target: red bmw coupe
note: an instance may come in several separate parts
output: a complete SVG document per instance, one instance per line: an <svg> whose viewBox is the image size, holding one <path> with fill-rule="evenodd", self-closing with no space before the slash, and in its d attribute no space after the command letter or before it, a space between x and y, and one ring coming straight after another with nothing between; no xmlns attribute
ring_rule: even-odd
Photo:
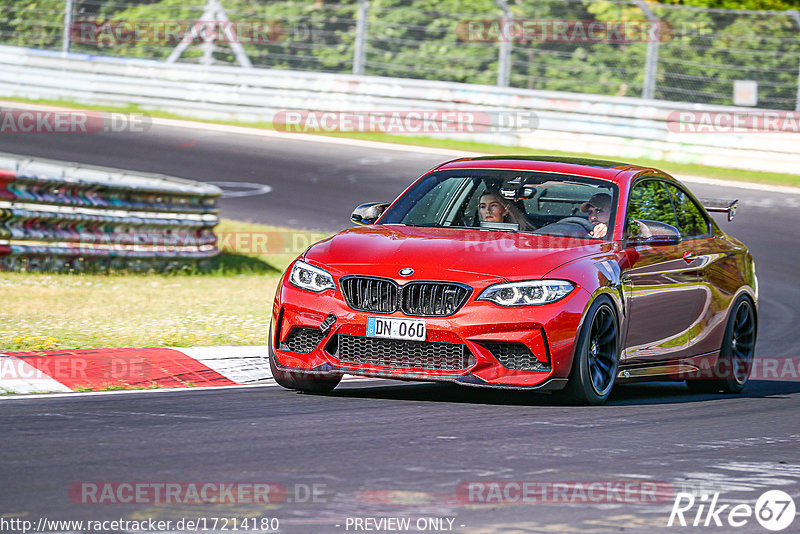
<svg viewBox="0 0 800 534"><path fill-rule="evenodd" d="M699 201L677 180L657 169L605 161L565 158L502 156L458 159L435 167L409 186L392 204L362 204L351 216L359 224L311 246L283 273L274 302L270 332L270 362L275 381L286 388L321 393L335 388L343 374L421 381L448 381L463 385L545 391L561 390L577 403L600 404L606 400L615 383L648 380L686 380L691 390L740 392L749 378L756 340L758 291L753 259L745 245L724 233L707 211L725 211L731 220L737 202Z"/></svg>

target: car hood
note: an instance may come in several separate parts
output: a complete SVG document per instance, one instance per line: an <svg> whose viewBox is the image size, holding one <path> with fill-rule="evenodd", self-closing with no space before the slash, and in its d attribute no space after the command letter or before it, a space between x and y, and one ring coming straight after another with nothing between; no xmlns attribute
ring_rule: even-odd
<svg viewBox="0 0 800 534"><path fill-rule="evenodd" d="M511 280L538 279L558 266L579 258L609 251L612 243L583 239L467 229L414 227L395 225L378 225L347 229L310 247L304 256L307 260L330 269L334 275L357 274L390 278L400 282L415 280L449 280L467 283L481 280ZM407 267L414 269L414 274L408 277L400 277L397 271Z"/></svg>

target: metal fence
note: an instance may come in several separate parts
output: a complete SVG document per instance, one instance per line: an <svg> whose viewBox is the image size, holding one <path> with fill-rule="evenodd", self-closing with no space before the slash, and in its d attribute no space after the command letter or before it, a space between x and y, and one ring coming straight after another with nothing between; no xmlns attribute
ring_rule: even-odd
<svg viewBox="0 0 800 534"><path fill-rule="evenodd" d="M50 0L32 4L12 3L0 27L0 43L94 54L210 64L227 64L320 72L346 73L498 85L518 88L651 98L682 102L728 105L734 104L786 110L800 109L800 14L795 11L740 11L657 4L640 0L530 0L508 4L503 0L468 0L436 4L395 0L357 0L333 3L314 0L259 2L255 0L197 0L180 3L125 0Z"/></svg>
<svg viewBox="0 0 800 534"><path fill-rule="evenodd" d="M187 267L201 266L217 254L217 238L213 230L218 221L216 202L222 191L215 186L159 175L147 175L49 160L33 159L0 153L0 270L52 271L73 272L118 269L137 271L170 271Z"/></svg>

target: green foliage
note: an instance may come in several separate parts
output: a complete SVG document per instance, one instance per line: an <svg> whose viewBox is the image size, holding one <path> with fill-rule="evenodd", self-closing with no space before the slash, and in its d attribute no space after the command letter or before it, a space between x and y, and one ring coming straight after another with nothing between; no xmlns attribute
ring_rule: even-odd
<svg viewBox="0 0 800 534"><path fill-rule="evenodd" d="M3 15L0 19L0 35L2 44L16 45L37 48L52 48L60 46L63 30L64 0L0 0L0 5Z"/></svg>
<svg viewBox="0 0 800 534"><path fill-rule="evenodd" d="M783 10L798 9L797 0L659 0L663 4L671 4L705 8L726 9L751 10Z"/></svg>
<svg viewBox="0 0 800 534"><path fill-rule="evenodd" d="M742 15L730 13L705 12L659 8L656 13L674 30L674 35L660 46L656 97L666 99L718 104L731 104L734 80L756 80L759 85L759 106L780 109L793 109L797 90L797 66L800 59L800 27L790 16L774 14L752 14Z"/></svg>
<svg viewBox="0 0 800 534"><path fill-rule="evenodd" d="M655 180L649 180L640 183L633 189L630 200L629 219L657 221L675 226L684 238L689 238L708 234L708 222L697 205L684 192L674 185Z"/></svg>
<svg viewBox="0 0 800 534"><path fill-rule="evenodd" d="M708 231L708 223L698 207L683 191L672 185L668 185L678 221L678 229L683 237L689 237L705 235Z"/></svg>
<svg viewBox="0 0 800 534"><path fill-rule="evenodd" d="M223 4L229 19L238 23L254 22L264 29L263 34L252 38L242 33L239 40L253 63L259 66L284 69L346 71L352 68L355 15L355 4L326 4L314 2L292 2L258 3L251 0L225 0ZM180 0L164 0L154 4L140 5L112 13L98 20L119 23L123 21L149 21L157 23L166 21L184 23L198 20L203 14L205 1L199 0L190 3ZM164 60L179 43L172 41L149 39L147 43L110 44L104 52L109 55L148 58ZM230 44L222 40L215 45L214 61L228 65L236 62ZM182 61L196 61L203 53L198 39L181 57Z"/></svg>
<svg viewBox="0 0 800 534"><path fill-rule="evenodd" d="M677 226L675 213L673 210L668 191L662 182L653 180L640 183L632 190L631 195L629 209L629 217L636 219L655 221Z"/></svg>
<svg viewBox="0 0 800 534"><path fill-rule="evenodd" d="M398 77L406 77L411 73L419 73L423 78L470 83L494 84L497 79L497 48L495 43L474 42L467 40L459 30L459 25L471 20L499 18L502 13L492 0L472 0L468 2L461 0L372 0L369 19L369 37L367 45L366 58L369 74Z"/></svg>
<svg viewBox="0 0 800 534"><path fill-rule="evenodd" d="M793 17L778 11L797 8L797 0L665 0L647 3L660 19L656 99L731 105L735 80L756 80L759 85L759 107L793 110L797 91L797 66L800 59L800 29ZM493 0L370 0L364 71L370 75L490 84L497 82L501 11ZM358 2L354 0L278 0L264 3L253 0L221 0L231 21L260 22L268 25L267 40L244 41L242 45L255 66L271 68L349 73L353 70ZM523 39L516 35L511 38L511 87L630 96L641 96L648 45L646 39L597 41L544 38ZM61 47L64 0L0 0L5 16L0 23L0 43L56 49ZM508 0L515 21L601 21L610 26L648 19L633 2L597 0ZM75 0L75 21L88 20L112 29L124 21L166 22L199 20L206 0L136 0L119 3ZM96 42L73 42L72 51L104 55L164 60L178 43L144 39L139 42L123 42L107 32ZM236 63L229 43L217 42L212 58L223 65ZM475 21L486 24L485 40L472 38L464 26ZM181 61L198 62L204 54L198 41L181 56ZM771 13L742 13L696 9L707 8L779 10Z"/></svg>

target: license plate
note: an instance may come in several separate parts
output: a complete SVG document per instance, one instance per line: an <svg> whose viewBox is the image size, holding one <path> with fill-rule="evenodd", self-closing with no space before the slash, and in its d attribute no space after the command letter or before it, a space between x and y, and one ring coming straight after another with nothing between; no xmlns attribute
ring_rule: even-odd
<svg viewBox="0 0 800 534"><path fill-rule="evenodd" d="M412 340L417 340L422 341L426 340L426 324L425 320L417 319L393 318L381 317L367 317L367 336L393 339Z"/></svg>

